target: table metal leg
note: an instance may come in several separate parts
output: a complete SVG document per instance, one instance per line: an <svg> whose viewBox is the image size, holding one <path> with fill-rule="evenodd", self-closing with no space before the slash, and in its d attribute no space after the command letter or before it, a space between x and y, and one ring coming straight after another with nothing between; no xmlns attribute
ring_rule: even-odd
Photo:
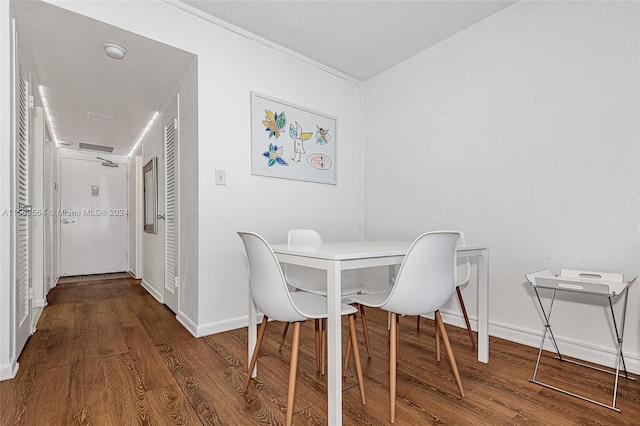
<svg viewBox="0 0 640 426"><path fill-rule="evenodd" d="M549 333L552 339L553 344L556 351L560 360L562 360L558 347L552 332L551 327L549 322L556 294L555 289L553 292L552 301L551 299L549 310L549 314L547 314L542 303L538 290L534 288L535 293L541 309L544 319L544 330L535 367L533 377L529 380L537 384L536 377L542 353L544 348L544 344L546 340L547 333Z"/></svg>
<svg viewBox="0 0 640 426"><path fill-rule="evenodd" d="M617 342L616 349L617 353L616 360L616 368L615 372L603 369L590 365L562 357L550 325L550 318L556 294L556 290L554 290L548 313L546 313L537 289L538 288L534 288L545 322L545 326L533 376L529 381L550 389L575 397L618 412L621 412L616 406L617 392L619 381L621 364L624 371L624 377L635 382L635 378L629 377L627 372L623 354L622 347L628 295L628 288L624 297L622 317L619 330L616 319L611 296L608 297ZM615 375L615 380L612 405L608 405L598 401L550 385L536 380L536 378L544 345L546 338L547 330L551 337L558 356L555 358L563 362L567 362L584 367L614 375Z"/></svg>
<svg viewBox="0 0 640 426"><path fill-rule="evenodd" d="M634 378L629 377L625 362L622 348L623 344L624 327L626 320L626 313L628 297L628 288L624 296L622 315L620 326L618 330L614 309L613 310L612 296L608 297L610 309L617 340L617 347L616 368L612 407L615 407L616 403L619 380L619 376L621 364L624 372L624 376L626 379L635 380Z"/></svg>
<svg viewBox="0 0 640 426"><path fill-rule="evenodd" d="M489 363L489 314L488 310L489 302L489 250L485 249L478 258L478 360L484 363Z"/></svg>
<svg viewBox="0 0 640 426"><path fill-rule="evenodd" d="M333 425L342 425L342 381L341 370L342 370L341 347L341 265L340 261L329 261L327 268L327 306L328 310L327 327L327 354L328 359L327 370L328 410L328 424Z"/></svg>

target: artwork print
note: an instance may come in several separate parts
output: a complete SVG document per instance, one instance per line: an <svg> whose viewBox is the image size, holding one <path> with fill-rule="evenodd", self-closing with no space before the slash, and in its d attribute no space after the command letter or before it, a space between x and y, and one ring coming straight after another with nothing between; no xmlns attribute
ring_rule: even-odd
<svg viewBox="0 0 640 426"><path fill-rule="evenodd" d="M316 112L309 109L252 92L251 99L252 174L332 184L336 184L336 163L337 119L328 115Z"/></svg>

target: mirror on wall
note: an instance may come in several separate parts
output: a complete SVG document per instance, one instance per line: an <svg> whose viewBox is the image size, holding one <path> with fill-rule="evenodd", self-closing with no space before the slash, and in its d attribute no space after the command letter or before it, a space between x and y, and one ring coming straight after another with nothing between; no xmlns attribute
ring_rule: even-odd
<svg viewBox="0 0 640 426"><path fill-rule="evenodd" d="M157 157L153 157L143 168L144 198L144 207L143 211L144 219L144 232L156 234L157 232Z"/></svg>

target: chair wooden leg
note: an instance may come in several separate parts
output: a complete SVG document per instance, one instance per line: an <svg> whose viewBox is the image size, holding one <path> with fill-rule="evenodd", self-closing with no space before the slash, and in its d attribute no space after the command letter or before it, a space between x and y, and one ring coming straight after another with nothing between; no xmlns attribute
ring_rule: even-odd
<svg viewBox="0 0 640 426"><path fill-rule="evenodd" d="M396 373L397 351L397 339L398 325L396 315L395 313L391 313L390 324L390 365L389 363L390 371L390 422L395 423L395 407L396 385Z"/></svg>
<svg viewBox="0 0 640 426"><path fill-rule="evenodd" d="M326 331L326 320L324 317L321 321L321 371L322 375L325 375L326 371L326 342L327 338Z"/></svg>
<svg viewBox="0 0 640 426"><path fill-rule="evenodd" d="M347 339L347 344L343 365L343 370L342 374L345 378L347 374L348 363L350 358L351 349L351 345L352 345L351 339Z"/></svg>
<svg viewBox="0 0 640 426"><path fill-rule="evenodd" d="M464 393L460 377L455 359L450 344L447 333L441 318L440 311L435 312L437 322L440 329L440 331L450 362L456 382L458 386L461 396L464 397Z"/></svg>
<svg viewBox="0 0 640 426"><path fill-rule="evenodd" d="M360 360L359 350L358 349L354 313L348 316L350 332L350 340L353 347L354 359L360 392L361 394L362 405L366 404L362 371Z"/></svg>
<svg viewBox="0 0 640 426"><path fill-rule="evenodd" d="M440 335L438 323L437 321L434 321L435 333L436 358L437 362L440 362L441 358L440 341Z"/></svg>
<svg viewBox="0 0 640 426"><path fill-rule="evenodd" d="M287 321L284 325L284 327L278 352L281 352L283 347L288 330L289 326L289 324Z"/></svg>
<svg viewBox="0 0 640 426"><path fill-rule="evenodd" d="M365 312L365 306L360 304L359 307L363 328L363 332L365 341L365 345L367 350L367 354L368 358L371 358L371 354L369 337L368 328Z"/></svg>
<svg viewBox="0 0 640 426"><path fill-rule="evenodd" d="M421 317L419 314L417 317L417 329L418 333L420 329L420 323Z"/></svg>
<svg viewBox="0 0 640 426"><path fill-rule="evenodd" d="M250 382L252 372L255 366L257 359L259 351L266 329L268 321L268 317L265 315L261 324L258 332L256 344L254 349L250 363L249 362L247 377L245 382L244 387L243 393L246 393Z"/></svg>
<svg viewBox="0 0 640 426"><path fill-rule="evenodd" d="M320 339L320 319L315 319L314 321L315 335L315 340L316 362L316 372L319 373L321 372L320 347L321 346Z"/></svg>
<svg viewBox="0 0 640 426"><path fill-rule="evenodd" d="M466 310L461 291L459 287L456 287L457 294L458 298L464 318L469 335L471 340L472 346L475 350L476 346L475 336L471 328L471 327L468 315Z"/></svg>
<svg viewBox="0 0 640 426"><path fill-rule="evenodd" d="M288 388L288 390L286 420L286 425L289 426L292 424L292 419L294 406L296 381L298 357L300 334L300 330L301 322L294 322L294 332L290 365L290 370Z"/></svg>
<svg viewBox="0 0 640 426"><path fill-rule="evenodd" d="M399 346L399 329L400 315L396 315L396 356L396 361L397 359L397 354Z"/></svg>

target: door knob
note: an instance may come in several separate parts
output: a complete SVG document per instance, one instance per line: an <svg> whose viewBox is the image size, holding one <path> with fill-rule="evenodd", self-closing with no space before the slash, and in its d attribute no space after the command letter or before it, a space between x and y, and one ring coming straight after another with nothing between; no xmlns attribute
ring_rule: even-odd
<svg viewBox="0 0 640 426"><path fill-rule="evenodd" d="M160 215L160 214L156 217L160 220L165 220L165 215Z"/></svg>
<svg viewBox="0 0 640 426"><path fill-rule="evenodd" d="M75 222L75 220L72 221L65 218L62 219L62 224L76 223Z"/></svg>

